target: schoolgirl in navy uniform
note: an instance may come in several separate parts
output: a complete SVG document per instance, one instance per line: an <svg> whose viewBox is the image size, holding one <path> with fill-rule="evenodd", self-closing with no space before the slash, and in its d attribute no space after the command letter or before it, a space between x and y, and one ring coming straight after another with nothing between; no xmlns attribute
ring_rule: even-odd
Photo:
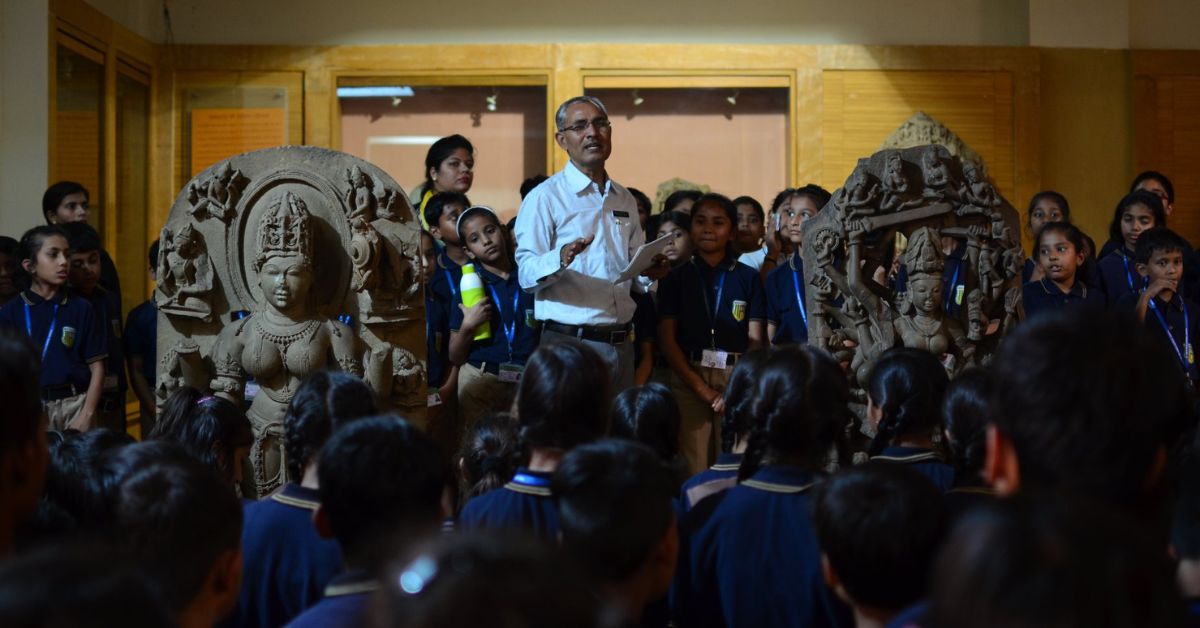
<svg viewBox="0 0 1200 628"><path fill-rule="evenodd" d="M556 508L550 489L551 477L563 455L573 447L598 439L606 433L611 397L607 365L595 351L578 341L568 339L539 347L530 358L518 388L517 405L519 439L529 455L529 459L504 486L474 498L466 504L459 516L458 526L463 529L518 529L550 542L556 542L559 530Z"/></svg>
<svg viewBox="0 0 1200 628"><path fill-rule="evenodd" d="M105 374L104 363L107 353L103 336L97 332L97 320L91 305L85 300L69 293L66 287L69 263L67 238L59 227L39 226L27 231L20 240L18 258L30 285L0 310L0 324L17 329L29 335L42 357L41 394L51 430L74 429L86 431L94 427Z"/></svg>
<svg viewBox="0 0 1200 628"><path fill-rule="evenodd" d="M767 337L773 345L792 343L805 343L808 339L808 321L803 262L800 255L802 241L801 230L803 223L816 214L830 200L830 193L823 188L814 184L790 191L790 195L779 206L780 233L791 245L793 252L784 263L769 272L766 276L765 287L767 303Z"/></svg>
<svg viewBox="0 0 1200 628"><path fill-rule="evenodd" d="M990 419L991 399L994 388L990 372L981 368L970 368L960 373L949 384L942 405L943 435L951 456L955 472L954 486L945 494L945 504L951 517L956 517L978 503L991 500L995 493L986 483L982 475L986 454L986 429Z"/></svg>
<svg viewBox="0 0 1200 628"><path fill-rule="evenodd" d="M908 465L927 476L944 492L954 486L954 470L934 447L933 436L941 427L941 406L948 383L947 372L935 356L926 351L897 347L885 353L875 362L868 378L868 420L876 432L868 450L871 460Z"/></svg>
<svg viewBox="0 0 1200 628"><path fill-rule="evenodd" d="M1126 294L1140 292L1134 258L1137 240L1141 233L1152 228L1166 226L1166 218L1162 203L1158 196L1143 190L1136 190L1122 198L1115 208L1109 231L1111 240L1122 244L1099 261L1101 288L1109 305L1115 304Z"/></svg>
<svg viewBox="0 0 1200 628"><path fill-rule="evenodd" d="M1103 293L1087 284L1082 277L1081 265L1084 261L1084 236L1078 228L1068 223L1047 223L1039 232L1035 245L1035 252L1040 267L1044 272L1044 277L1023 285L1023 307L1026 319L1040 312L1083 305L1099 306L1104 303Z"/></svg>
<svg viewBox="0 0 1200 628"><path fill-rule="evenodd" d="M1056 191L1046 190L1036 194L1031 198L1027 213L1028 217L1027 228L1032 239L1036 242L1042 229L1047 223L1070 222L1070 207L1066 197ZM1035 254L1025 260L1022 272L1022 284L1041 279L1044 275L1044 271L1038 266L1035 246Z"/></svg>
<svg viewBox="0 0 1200 628"><path fill-rule="evenodd" d="M705 194L692 207L691 239L695 248L693 258L672 270L662 281L658 293L659 327L658 340L660 349L672 371L671 385L681 409L682 419L680 447L692 473L697 473L712 463L718 450L719 430L717 419L724 410L723 390L738 359L744 353L764 345L766 301L760 277L757 271L737 261L731 240L737 220L736 209L730 199L718 194Z"/></svg>
<svg viewBox="0 0 1200 628"><path fill-rule="evenodd" d="M458 409L461 420L468 426L483 416L510 410L527 360L537 346L539 335L534 315L534 296L522 290L518 282L518 271L507 233L494 211L486 207L474 206L461 213L456 228L480 279L487 290L487 296L470 308L463 306L461 294L457 294L450 312L449 360L458 367ZM484 340L473 340L480 326L491 325L491 337Z"/></svg>
<svg viewBox="0 0 1200 628"><path fill-rule="evenodd" d="M739 471L740 484L704 500L681 518L679 556L671 608L679 626L853 626L849 610L824 583L812 519L809 489L818 481L831 449L840 444L848 418L849 387L841 369L827 354L806 346L786 346L770 353L755 388L748 446Z"/></svg>

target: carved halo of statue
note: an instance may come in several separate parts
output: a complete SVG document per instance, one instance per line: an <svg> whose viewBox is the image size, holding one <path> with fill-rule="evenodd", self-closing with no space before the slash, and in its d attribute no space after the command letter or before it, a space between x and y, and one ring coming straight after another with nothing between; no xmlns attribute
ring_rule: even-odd
<svg viewBox="0 0 1200 628"><path fill-rule="evenodd" d="M207 321L211 320L212 310L209 300L214 284L214 271L202 235L189 222L173 235L167 227L160 232L160 253L157 271L158 283L156 290L156 302L159 309L169 315L189 317Z"/></svg>

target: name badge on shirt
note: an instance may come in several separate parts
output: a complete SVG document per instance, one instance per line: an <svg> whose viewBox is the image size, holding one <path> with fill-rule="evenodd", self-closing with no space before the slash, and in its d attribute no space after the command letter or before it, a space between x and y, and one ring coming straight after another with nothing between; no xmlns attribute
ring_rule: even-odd
<svg viewBox="0 0 1200 628"><path fill-rule="evenodd" d="M1192 343L1188 342L1185 344L1185 348L1186 358L1189 364L1195 364L1195 357Z"/></svg>
<svg viewBox="0 0 1200 628"><path fill-rule="evenodd" d="M76 337L76 330L74 327L64 326L61 335L61 343L67 348L71 348L75 345Z"/></svg>
<svg viewBox="0 0 1200 628"><path fill-rule="evenodd" d="M515 384L520 382L524 369L524 365L509 363L504 363L499 366L498 377L501 382Z"/></svg>
<svg viewBox="0 0 1200 628"><path fill-rule="evenodd" d="M614 210L613 212L614 216L621 218L627 218L630 216L628 212L624 211Z"/></svg>
<svg viewBox="0 0 1200 628"><path fill-rule="evenodd" d="M427 395L427 407L434 407L442 405L442 400L438 391L433 388L429 388Z"/></svg>
<svg viewBox="0 0 1200 628"><path fill-rule="evenodd" d="M958 285L955 289L955 296L954 300L956 305L961 305L963 300L965 289L965 285Z"/></svg>
<svg viewBox="0 0 1200 628"><path fill-rule="evenodd" d="M533 329L538 329L538 322L536 319L535 314L533 309L525 309L525 324L528 328Z"/></svg>
<svg viewBox="0 0 1200 628"><path fill-rule="evenodd" d="M727 352L713 349L707 349L702 351L701 366L704 367L724 370L726 366L728 358Z"/></svg>
<svg viewBox="0 0 1200 628"><path fill-rule="evenodd" d="M745 319L746 314L747 302L739 300L732 301L732 308L731 312L733 317L736 321L741 322Z"/></svg>

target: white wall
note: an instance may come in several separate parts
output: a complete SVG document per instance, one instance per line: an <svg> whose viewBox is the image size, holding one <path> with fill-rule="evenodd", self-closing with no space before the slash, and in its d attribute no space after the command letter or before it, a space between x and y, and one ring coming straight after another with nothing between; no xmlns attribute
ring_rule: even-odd
<svg viewBox="0 0 1200 628"><path fill-rule="evenodd" d="M0 234L18 237L27 229L42 222L40 209L41 197L48 181L48 48L48 0L0 0Z"/></svg>
<svg viewBox="0 0 1200 628"><path fill-rule="evenodd" d="M1040 47L1125 49L1130 47L1130 17L1141 0L1029 0L1029 45Z"/></svg>

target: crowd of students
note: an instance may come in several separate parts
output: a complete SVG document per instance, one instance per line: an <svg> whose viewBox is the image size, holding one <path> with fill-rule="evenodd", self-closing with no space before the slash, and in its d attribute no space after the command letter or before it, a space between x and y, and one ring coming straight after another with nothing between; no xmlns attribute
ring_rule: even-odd
<svg viewBox="0 0 1200 628"><path fill-rule="evenodd" d="M154 414L154 301L136 308L123 326L118 292L96 232L86 225L87 191L67 183L51 187L43 204L48 224L0 247L0 392L8 407L0 426L0 626L930 626L1180 626L1200 623L1200 474L1192 329L1200 287L1194 249L1166 226L1175 201L1170 182L1158 172L1140 175L1114 211L1109 242L1100 250L1071 223L1067 198L1050 191L1033 197L1028 213L1035 254L1023 270L1026 315L990 364L949 376L937 355L898 347L883 354L865 380L866 417L854 416L846 368L807 341L800 226L830 200L818 185L781 191L768 210L752 198L680 191L654 216L647 196L632 189L646 233L670 236L670 274L636 295L636 386L614 391L607 363L588 345L570 340L541 346L532 297L518 285L513 230L492 210L469 202L473 148L454 135L431 147L425 182L412 195L423 221L430 397L426 430L379 407L367 385L350 374L326 370L307 378L289 403L284 423L288 483L258 501L240 500L238 490L254 434L242 407L188 386L175 391ZM130 387L144 407L141 443L125 433L123 400ZM466 263L482 282L486 298L467 308L460 286ZM903 267L885 282L902 286Z"/></svg>

